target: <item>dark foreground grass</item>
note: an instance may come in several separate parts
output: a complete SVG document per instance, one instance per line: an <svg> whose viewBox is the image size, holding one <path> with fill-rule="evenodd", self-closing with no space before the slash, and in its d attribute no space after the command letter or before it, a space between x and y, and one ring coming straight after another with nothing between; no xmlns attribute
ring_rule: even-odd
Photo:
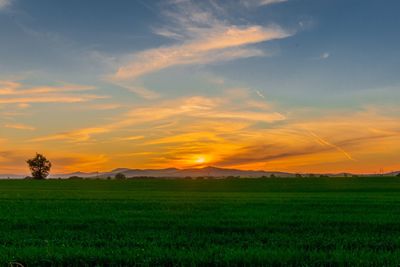
<svg viewBox="0 0 400 267"><path fill-rule="evenodd" d="M400 178L376 178L318 179L253 179L231 180L144 180L109 181L0 181L0 263L6 266L11 262L19 262L26 266L100 266L209 265L252 266L256 265L309 266L400 266Z"/></svg>

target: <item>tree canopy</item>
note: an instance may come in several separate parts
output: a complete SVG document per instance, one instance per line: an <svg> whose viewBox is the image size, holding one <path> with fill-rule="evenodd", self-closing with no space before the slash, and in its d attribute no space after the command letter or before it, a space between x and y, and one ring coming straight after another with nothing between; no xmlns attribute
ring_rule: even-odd
<svg viewBox="0 0 400 267"><path fill-rule="evenodd" d="M50 161L44 156L42 154L36 153L36 155L34 158L30 159L27 160L27 163L34 179L44 179L49 175L50 171L52 165Z"/></svg>

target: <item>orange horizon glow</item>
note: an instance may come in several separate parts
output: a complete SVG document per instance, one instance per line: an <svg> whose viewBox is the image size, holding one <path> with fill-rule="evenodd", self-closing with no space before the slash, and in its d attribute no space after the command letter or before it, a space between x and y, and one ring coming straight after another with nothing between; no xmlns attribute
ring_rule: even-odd
<svg viewBox="0 0 400 267"><path fill-rule="evenodd" d="M399 156L400 138L398 131L398 118L380 114L374 109L345 115L326 115L294 120L289 122L281 121L279 127L268 127L275 122L267 122L265 128L252 128L254 118L243 118L237 111L232 112L229 119L220 119L219 103L229 103L229 96L224 99L214 98L195 98L183 99L178 102L168 102L149 108L154 111L147 114L146 109L140 108L131 110L124 116L104 127L96 126L65 132L37 134L38 128L20 127L10 127L6 129L15 139L0 138L0 143L6 152L1 153L0 167L1 173L29 173L25 161L37 152L44 153L53 163L52 173L87 172L103 172L122 167L131 168L199 168L210 166L248 170L279 171L297 173L338 173L342 172L361 173L380 173L382 169L386 172L400 170ZM269 111L269 107L263 106L258 102L261 108L257 116ZM195 119L196 123L187 123L186 119ZM147 133L148 126L152 128L151 135ZM127 132L134 125L135 131ZM19 133L23 133L19 139L15 137ZM236 98L237 90L232 97ZM173 117L174 123L169 122ZM33 136L27 139L26 135Z"/></svg>

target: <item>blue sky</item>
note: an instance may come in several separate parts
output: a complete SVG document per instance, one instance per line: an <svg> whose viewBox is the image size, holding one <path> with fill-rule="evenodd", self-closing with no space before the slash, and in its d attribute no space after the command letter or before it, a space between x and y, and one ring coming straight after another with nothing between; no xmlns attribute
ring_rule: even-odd
<svg viewBox="0 0 400 267"><path fill-rule="evenodd" d="M396 32L400 25L396 12L400 4L395 1L353 1L292 1L262 6L231 1L214 1L224 9L224 14L218 13L222 20L227 20L234 25L279 25L295 33L291 37L275 42L261 42L254 45L273 55L267 57L254 57L201 67L228 78L237 80L245 85L260 88L273 95L288 100L288 96L298 94L297 99L305 104L311 104L307 99L307 93L319 95L324 103L324 96L329 96L327 105L332 104L330 97L335 97L337 101L346 101L347 96L338 97L336 92L364 90L392 86L398 83L397 70L399 66L399 36ZM13 75L35 71L44 73L40 80L47 78L50 82L55 76L59 79L93 82L97 77L113 70L104 66L100 59L121 58L128 54L173 43L175 41L155 34L155 30L169 23L168 18L162 11L177 9L166 1L119 1L115 4L108 1L38 1L8 0L10 6L3 8L0 18L0 32L3 38L0 50L2 73ZM217 13L209 4L203 4L208 11ZM393 97L388 94L387 101L392 101Z"/></svg>
<svg viewBox="0 0 400 267"><path fill-rule="evenodd" d="M399 2L392 0L383 1L361 0L265 0L198 1L180 0L156 1L104 1L0 0L0 87L1 137L5 147L3 154L9 156L0 167L7 171L22 171L20 160L36 150L44 151L56 158L60 171L82 169L91 170L118 167L161 167L166 166L191 167L198 157L207 158L205 164L222 166L300 171L373 171L382 167L391 169L399 167L395 155L399 150L382 151L383 144L397 144L399 112L397 102L400 96L398 71L400 67ZM260 148L271 146L271 152L259 158L251 158L252 149L259 144ZM226 122L228 132L208 127ZM180 136L181 140L161 144L159 140ZM338 134L353 125L355 120L360 129ZM215 146L227 149L227 154L214 151ZM372 160L379 162L370 168L362 167ZM151 118L151 111L168 114ZM116 158L141 152L140 157ZM181 108L182 112L172 112L174 106ZM188 146L183 152L177 149L181 145ZM311 149L316 154L299 153ZM303 146L294 145L299 137ZM279 136L276 142L264 141ZM361 145L349 140L363 140ZM235 156L243 160L232 163ZM375 158L367 151L375 151ZM337 125L337 120L343 120L341 125ZM320 129L321 122L327 125Z"/></svg>

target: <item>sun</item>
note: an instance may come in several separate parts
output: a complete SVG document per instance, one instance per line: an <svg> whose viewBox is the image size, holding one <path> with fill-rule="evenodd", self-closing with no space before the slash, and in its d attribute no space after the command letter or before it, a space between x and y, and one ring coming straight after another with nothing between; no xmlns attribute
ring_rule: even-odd
<svg viewBox="0 0 400 267"><path fill-rule="evenodd" d="M206 162L206 160L204 156L199 156L195 158L194 162L198 164L202 164Z"/></svg>

